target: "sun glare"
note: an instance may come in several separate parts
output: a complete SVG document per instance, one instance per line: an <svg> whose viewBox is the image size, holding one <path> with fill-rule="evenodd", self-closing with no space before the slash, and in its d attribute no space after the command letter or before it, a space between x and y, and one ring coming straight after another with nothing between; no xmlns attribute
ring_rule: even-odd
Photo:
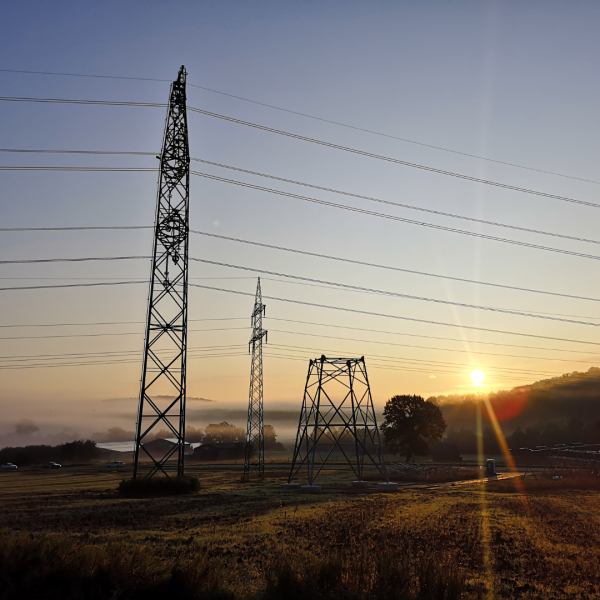
<svg viewBox="0 0 600 600"><path fill-rule="evenodd" d="M479 370L474 370L471 374L470 376L474 386L482 385L484 380L485 380L485 374L483 371Z"/></svg>

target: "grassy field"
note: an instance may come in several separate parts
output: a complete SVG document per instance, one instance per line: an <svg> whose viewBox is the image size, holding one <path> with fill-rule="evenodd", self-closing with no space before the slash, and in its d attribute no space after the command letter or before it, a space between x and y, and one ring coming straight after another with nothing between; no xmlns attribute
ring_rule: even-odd
<svg viewBox="0 0 600 600"><path fill-rule="evenodd" d="M314 598L351 599L558 598L600 598L600 493L585 482L571 488L570 482L510 481L456 486L405 488L395 494L378 494L375 485L366 494L349 488L350 474L346 471L327 472L318 480L324 491L316 496L278 489L288 471L269 469L264 483L241 483L239 471L225 468L201 471L202 489L194 494L174 497L133 499L119 497L116 491L119 481L128 474L90 466L50 471L0 472L0 599L27 598L94 598L279 599Z"/></svg>

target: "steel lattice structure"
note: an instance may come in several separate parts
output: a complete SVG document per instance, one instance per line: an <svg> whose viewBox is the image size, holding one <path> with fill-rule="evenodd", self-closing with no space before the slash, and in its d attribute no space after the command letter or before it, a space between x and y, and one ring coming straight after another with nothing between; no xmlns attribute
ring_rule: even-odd
<svg viewBox="0 0 600 600"><path fill-rule="evenodd" d="M267 331L262 328L262 320L267 308L262 302L260 279L258 277L254 307L251 318L253 330L252 336L249 342L249 350L252 354L246 439L245 454L244 479L248 479L255 474L262 479L264 475L264 430L263 407L263 377L262 342L264 337L266 342Z"/></svg>
<svg viewBox="0 0 600 600"><path fill-rule="evenodd" d="M186 106L186 70L182 66L171 88L160 163L155 229L141 384L136 432L134 478L144 472L147 477L161 473L167 476L171 473L184 474L186 387L188 280L189 198L189 151ZM149 434L159 428L168 430L175 444L145 442Z"/></svg>
<svg viewBox="0 0 600 600"><path fill-rule="evenodd" d="M362 482L365 460L375 466L385 480L389 481L378 430L364 357L347 359L343 358L332 359L322 356L309 362L309 366L291 469L288 480L289 485L303 466L307 465L309 486L313 485L314 481L328 460L334 458L336 450L351 467L358 480Z"/></svg>

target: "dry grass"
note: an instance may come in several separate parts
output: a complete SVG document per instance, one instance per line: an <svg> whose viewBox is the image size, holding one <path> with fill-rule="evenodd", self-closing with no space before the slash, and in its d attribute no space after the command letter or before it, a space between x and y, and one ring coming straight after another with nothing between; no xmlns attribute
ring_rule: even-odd
<svg viewBox="0 0 600 600"><path fill-rule="evenodd" d="M122 475L89 468L49 475L41 473L2 474L0 485L0 599L5 600L33 598L90 599L118 598L255 599L401 600L500 598L559 598L580 599L600 597L600 492L567 489L562 481L550 488L526 479L523 487L510 480L478 485L403 491L397 494L350 495L348 472L329 472L322 476L323 493L314 497L279 489L280 478L269 473L267 482L240 484L238 471L215 470L201 475L202 490L191 495L156 498L122 498L114 491Z"/></svg>

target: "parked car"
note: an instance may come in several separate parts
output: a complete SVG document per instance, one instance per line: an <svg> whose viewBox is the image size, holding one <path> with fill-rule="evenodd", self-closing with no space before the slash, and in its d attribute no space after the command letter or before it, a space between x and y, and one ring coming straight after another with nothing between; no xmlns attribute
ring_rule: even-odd
<svg viewBox="0 0 600 600"><path fill-rule="evenodd" d="M50 462L42 466L42 468L49 469L59 469L63 466L55 462Z"/></svg>
<svg viewBox="0 0 600 600"><path fill-rule="evenodd" d="M124 462L122 461L112 461L107 464L108 469L109 468L120 468L125 466Z"/></svg>
<svg viewBox="0 0 600 600"><path fill-rule="evenodd" d="M12 463L6 463L1 465L0 464L0 468L4 470L16 470L18 466Z"/></svg>

